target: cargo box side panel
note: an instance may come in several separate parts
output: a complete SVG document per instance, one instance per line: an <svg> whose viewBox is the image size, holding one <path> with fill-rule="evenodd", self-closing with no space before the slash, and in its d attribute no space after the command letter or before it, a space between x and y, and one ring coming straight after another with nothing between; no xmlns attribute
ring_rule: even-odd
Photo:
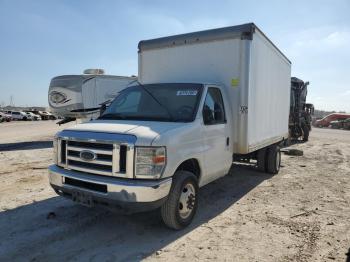
<svg viewBox="0 0 350 262"><path fill-rule="evenodd" d="M123 78L101 77L96 79L97 83L96 84L96 106L99 107L101 103L105 102L109 100L112 101L119 93L130 85L135 84L136 86L137 82L131 79Z"/></svg>
<svg viewBox="0 0 350 262"><path fill-rule="evenodd" d="M160 48L142 51L139 53L139 79L143 84L154 83L177 82L189 82L230 84L231 78L239 76L239 62L240 38L232 39L214 41L195 44L182 45L164 48Z"/></svg>
<svg viewBox="0 0 350 262"><path fill-rule="evenodd" d="M224 106L227 113L227 117L231 117L233 126L232 130L233 150L235 151L238 144L238 115L239 92L242 84L239 80L242 76L241 69L242 52L243 42L239 37L235 38L191 44L140 51L139 56L139 74L140 80L143 84L154 83L189 82L221 84L226 88L226 94L230 103Z"/></svg>
<svg viewBox="0 0 350 262"><path fill-rule="evenodd" d="M134 80L130 78L113 77L97 76L85 82L84 82L82 90L84 108L87 109L99 108L101 103L105 102L109 100L112 101L117 95L121 91L130 85L130 84L134 83L136 84Z"/></svg>
<svg viewBox="0 0 350 262"><path fill-rule="evenodd" d="M95 108L97 103L96 98L96 84L97 82L96 77L94 77L84 82L82 88L83 106L84 109L88 109Z"/></svg>
<svg viewBox="0 0 350 262"><path fill-rule="evenodd" d="M288 136L288 124L290 97L290 87L291 65L289 61L258 31L254 35L251 47L251 58L250 63L248 107L248 147L250 152L278 141Z"/></svg>

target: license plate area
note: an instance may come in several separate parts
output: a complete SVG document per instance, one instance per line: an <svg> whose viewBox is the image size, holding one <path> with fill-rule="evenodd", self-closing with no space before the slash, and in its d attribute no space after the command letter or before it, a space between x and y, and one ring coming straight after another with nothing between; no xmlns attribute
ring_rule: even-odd
<svg viewBox="0 0 350 262"><path fill-rule="evenodd" d="M92 207L93 206L93 202L92 195L86 192L81 191L77 190L74 190L72 193L72 200L77 203L88 207Z"/></svg>
<svg viewBox="0 0 350 262"><path fill-rule="evenodd" d="M102 193L107 193L107 185L93 183L75 179L67 177L65 177L64 182L64 184L80 188L94 191Z"/></svg>

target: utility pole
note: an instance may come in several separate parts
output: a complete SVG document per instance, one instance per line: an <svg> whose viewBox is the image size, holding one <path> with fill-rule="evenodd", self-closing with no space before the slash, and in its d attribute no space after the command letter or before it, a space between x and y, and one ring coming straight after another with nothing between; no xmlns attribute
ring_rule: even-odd
<svg viewBox="0 0 350 262"><path fill-rule="evenodd" d="M13 108L14 104L14 99L12 94L10 97L10 106L12 106Z"/></svg>

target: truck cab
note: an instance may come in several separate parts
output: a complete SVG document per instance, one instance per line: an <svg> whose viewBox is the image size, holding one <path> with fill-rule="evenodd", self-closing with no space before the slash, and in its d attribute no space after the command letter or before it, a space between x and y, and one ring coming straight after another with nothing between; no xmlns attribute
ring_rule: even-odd
<svg viewBox="0 0 350 262"><path fill-rule="evenodd" d="M232 153L229 132L231 123L229 111L224 110L230 104L226 100L225 89L216 84L171 83L167 84L156 84L138 85L127 88L116 98L105 112L96 120L81 124L58 133L55 138L55 164L50 167L50 182L55 191L61 195L69 197L78 202L88 205L100 204L118 208L128 212L147 210L157 208L164 204L171 189L173 175L179 172L189 172L196 182L192 187L192 193L183 196L182 209L189 213L195 206L189 202L190 197L193 202L197 195L194 188L202 186L226 174L232 163Z"/></svg>

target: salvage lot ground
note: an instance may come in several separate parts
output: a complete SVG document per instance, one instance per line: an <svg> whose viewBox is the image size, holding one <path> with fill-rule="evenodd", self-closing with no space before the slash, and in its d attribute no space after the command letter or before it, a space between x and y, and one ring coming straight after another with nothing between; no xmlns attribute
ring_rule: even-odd
<svg viewBox="0 0 350 262"><path fill-rule="evenodd" d="M259 173L253 168L235 165L227 176L201 189L199 209L193 224L187 229L177 232L168 229L162 225L160 218L156 212L122 216L97 208L87 209L55 195L48 183L46 167L52 162L51 137L59 128L52 121L44 122L20 122L4 123L0 125L0 261L18 260L23 261L63 261L67 260L100 261L136 261L140 260L173 261L199 260L258 261L345 261L350 245L350 131L313 128L309 142L292 146L304 151L304 156L291 156L283 155L281 172L275 176Z"/></svg>

